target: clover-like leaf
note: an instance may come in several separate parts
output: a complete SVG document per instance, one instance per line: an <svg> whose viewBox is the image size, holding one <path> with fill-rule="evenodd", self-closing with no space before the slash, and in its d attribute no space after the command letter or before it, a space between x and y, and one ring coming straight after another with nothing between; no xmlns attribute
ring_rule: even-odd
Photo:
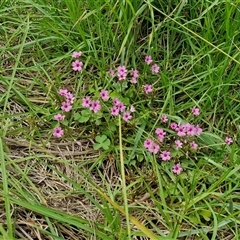
<svg viewBox="0 0 240 240"><path fill-rule="evenodd" d="M105 150L109 149L110 144L110 140L108 139L106 135L98 135L100 136L96 136L95 141L96 139L96 143L93 146L94 150L99 150L97 149L103 148Z"/></svg>

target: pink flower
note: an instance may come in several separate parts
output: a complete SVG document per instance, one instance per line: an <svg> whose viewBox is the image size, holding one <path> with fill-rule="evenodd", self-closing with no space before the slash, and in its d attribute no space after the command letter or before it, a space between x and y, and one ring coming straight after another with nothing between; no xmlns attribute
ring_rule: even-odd
<svg viewBox="0 0 240 240"><path fill-rule="evenodd" d="M137 83L137 79L134 77L133 76L130 82L133 84L136 84Z"/></svg>
<svg viewBox="0 0 240 240"><path fill-rule="evenodd" d="M132 116L130 112L124 112L123 115L123 120L127 122L132 118Z"/></svg>
<svg viewBox="0 0 240 240"><path fill-rule="evenodd" d="M66 96L68 92L68 90L66 89L59 89L58 93L62 96Z"/></svg>
<svg viewBox="0 0 240 240"><path fill-rule="evenodd" d="M90 108L90 110L94 111L94 113L97 113L101 108L100 101L98 100L94 101L91 101Z"/></svg>
<svg viewBox="0 0 240 240"><path fill-rule="evenodd" d="M199 127L199 125L196 125L195 128L195 133L196 135L200 135L202 132L202 128Z"/></svg>
<svg viewBox="0 0 240 240"><path fill-rule="evenodd" d="M91 100L89 96L87 96L83 98L82 101L82 106L84 107L88 107L86 108L90 107L91 103Z"/></svg>
<svg viewBox="0 0 240 240"><path fill-rule="evenodd" d="M59 138L61 138L64 133L64 131L61 127L57 127L53 129L53 136Z"/></svg>
<svg viewBox="0 0 240 240"><path fill-rule="evenodd" d="M157 64L153 64L155 65L152 65L152 73L158 73L160 68Z"/></svg>
<svg viewBox="0 0 240 240"><path fill-rule="evenodd" d="M110 110L111 111L111 115L116 116L120 115L119 114L119 110L117 106L113 106Z"/></svg>
<svg viewBox="0 0 240 240"><path fill-rule="evenodd" d="M191 144L190 145L192 149L197 149L198 145L199 144L197 144L193 141L189 143Z"/></svg>
<svg viewBox="0 0 240 240"><path fill-rule="evenodd" d="M109 98L109 94L107 90L101 90L100 95L103 100L108 100Z"/></svg>
<svg viewBox="0 0 240 240"><path fill-rule="evenodd" d="M175 124L174 122L170 124L170 128L174 130L176 130L178 126L176 122Z"/></svg>
<svg viewBox="0 0 240 240"><path fill-rule="evenodd" d="M74 51L72 55L73 58L79 58L82 54L82 52L80 51L78 52Z"/></svg>
<svg viewBox="0 0 240 240"><path fill-rule="evenodd" d="M74 98L71 92L67 92L65 96L67 102L70 102L68 103L73 104L74 100Z"/></svg>
<svg viewBox="0 0 240 240"><path fill-rule="evenodd" d="M198 116L200 113L199 107L198 109L195 105L192 109L192 111L193 115Z"/></svg>
<svg viewBox="0 0 240 240"><path fill-rule="evenodd" d="M152 62L152 57L150 55L145 57L145 61L149 66Z"/></svg>
<svg viewBox="0 0 240 240"><path fill-rule="evenodd" d="M131 73L133 78L135 78L135 79L139 77L139 73L138 70L132 69L132 72Z"/></svg>
<svg viewBox="0 0 240 240"><path fill-rule="evenodd" d="M124 112L126 108L126 107L121 101L116 107L118 108L120 112Z"/></svg>
<svg viewBox="0 0 240 240"><path fill-rule="evenodd" d="M149 147L150 149L153 144L154 143L152 139L149 138L145 140L144 143L144 147L149 150Z"/></svg>
<svg viewBox="0 0 240 240"><path fill-rule="evenodd" d="M176 140L175 143L177 149L182 148L183 143L179 140Z"/></svg>
<svg viewBox="0 0 240 240"><path fill-rule="evenodd" d="M159 152L160 148L161 147L157 144L153 142L152 143L149 147L149 149L148 147L149 152L156 154Z"/></svg>
<svg viewBox="0 0 240 240"><path fill-rule="evenodd" d="M110 76L114 76L114 70L110 69L108 73L109 73Z"/></svg>
<svg viewBox="0 0 240 240"><path fill-rule="evenodd" d="M159 128L158 127L155 131L155 133L159 136L165 136L166 134L166 133L163 129Z"/></svg>
<svg viewBox="0 0 240 240"><path fill-rule="evenodd" d="M231 145L233 142L232 138L228 137L227 138L226 136L225 141L228 145Z"/></svg>
<svg viewBox="0 0 240 240"><path fill-rule="evenodd" d="M186 134L189 136L194 136L196 132L194 125L192 125L188 123L186 124L185 125Z"/></svg>
<svg viewBox="0 0 240 240"><path fill-rule="evenodd" d="M147 84L143 86L144 88L144 92L147 94L153 91L152 85Z"/></svg>
<svg viewBox="0 0 240 240"><path fill-rule="evenodd" d="M182 169L180 163L179 163L175 165L174 165L172 170L173 172L174 173L178 175L184 170Z"/></svg>
<svg viewBox="0 0 240 240"><path fill-rule="evenodd" d="M181 137L181 136L185 136L186 134L186 129L184 125L180 125L174 130L177 130L177 135Z"/></svg>
<svg viewBox="0 0 240 240"><path fill-rule="evenodd" d="M118 98L114 98L113 101L114 106L118 106L121 102Z"/></svg>
<svg viewBox="0 0 240 240"><path fill-rule="evenodd" d="M69 112L72 108L71 104L68 102L62 102L62 104L61 109L66 112Z"/></svg>
<svg viewBox="0 0 240 240"><path fill-rule="evenodd" d="M165 150L166 151L163 151L160 155L163 161L167 161L171 159L171 153L170 152Z"/></svg>
<svg viewBox="0 0 240 240"><path fill-rule="evenodd" d="M125 80L127 76L127 70L125 66L120 66L117 68L118 74L118 79L121 80Z"/></svg>
<svg viewBox="0 0 240 240"><path fill-rule="evenodd" d="M55 115L54 118L55 120L60 121L64 120L65 116L59 113Z"/></svg>
<svg viewBox="0 0 240 240"><path fill-rule="evenodd" d="M166 115L162 115L161 117L161 121L165 123L169 120L168 119Z"/></svg>
<svg viewBox="0 0 240 240"><path fill-rule="evenodd" d="M75 71L82 71L82 69L83 63L78 60L74 60L76 61L72 62L72 69Z"/></svg>

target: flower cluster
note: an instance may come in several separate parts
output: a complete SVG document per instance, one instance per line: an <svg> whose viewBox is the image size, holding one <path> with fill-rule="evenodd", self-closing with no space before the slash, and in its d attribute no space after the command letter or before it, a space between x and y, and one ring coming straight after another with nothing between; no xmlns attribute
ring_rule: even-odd
<svg viewBox="0 0 240 240"><path fill-rule="evenodd" d="M65 111L63 112L68 112L72 109L72 105L74 101L74 99L73 94L66 89L61 89L57 92L63 97L64 97L64 101L61 104L61 110ZM61 138L64 133L64 131L60 126L53 128L53 136L59 138ZM64 120L65 117L66 116L60 113L59 113L54 116L54 119L59 122Z"/></svg>
<svg viewBox="0 0 240 240"><path fill-rule="evenodd" d="M76 59L73 63L72 61L72 69L75 71L80 71L78 72L82 71L83 62L82 62L75 58L79 58L82 54L81 50L80 52L78 52L74 51L72 55L72 57Z"/></svg>
<svg viewBox="0 0 240 240"><path fill-rule="evenodd" d="M169 126L171 131L172 129L175 133L175 136L173 137L177 140L170 142L174 142L175 148L176 149L182 149L183 147L187 148L188 145L192 150L197 150L198 146L198 144L194 141L193 140L194 136L199 136L202 132L202 128L198 125L194 125L189 123L183 124L178 123L174 122L171 122ZM154 154L161 152L160 155L160 159L162 159L162 161L168 161L172 159L172 157L171 152L165 149L162 152L161 149L164 141L168 133L161 128L156 128L155 132L156 135L157 136L153 138L158 140L154 141L153 139L149 138L144 141L144 147L150 152ZM180 163L176 163L178 164L174 165L172 171L177 174L180 174L183 170ZM164 123L168 123L168 119L166 115L162 115L160 120ZM192 110L193 115L198 115L200 114L200 110L195 107Z"/></svg>

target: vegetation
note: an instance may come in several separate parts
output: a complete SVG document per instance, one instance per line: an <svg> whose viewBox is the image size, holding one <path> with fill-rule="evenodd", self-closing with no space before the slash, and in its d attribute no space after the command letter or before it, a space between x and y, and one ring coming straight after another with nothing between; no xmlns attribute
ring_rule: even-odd
<svg viewBox="0 0 240 240"><path fill-rule="evenodd" d="M1 180L0 189L0 239L52 239L56 240L71 239L122 239L240 239L240 185L239 181L240 161L240 99L239 45L240 31L240 5L238 0L188 0L132 0L87 0L1 0L0 5L0 52L1 62L0 103L2 111L0 117L1 128L0 143Z"/></svg>

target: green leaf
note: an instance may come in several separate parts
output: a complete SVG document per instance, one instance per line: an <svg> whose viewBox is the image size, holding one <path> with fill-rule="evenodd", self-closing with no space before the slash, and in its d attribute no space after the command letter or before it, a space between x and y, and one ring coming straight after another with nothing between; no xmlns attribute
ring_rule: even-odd
<svg viewBox="0 0 240 240"><path fill-rule="evenodd" d="M99 143L103 143L107 138L107 137L108 136L104 135L99 136L101 135L97 136L96 136L95 140Z"/></svg>
<svg viewBox="0 0 240 240"><path fill-rule="evenodd" d="M199 214L207 221L210 221L212 219L210 218L212 214L210 210L201 210Z"/></svg>

